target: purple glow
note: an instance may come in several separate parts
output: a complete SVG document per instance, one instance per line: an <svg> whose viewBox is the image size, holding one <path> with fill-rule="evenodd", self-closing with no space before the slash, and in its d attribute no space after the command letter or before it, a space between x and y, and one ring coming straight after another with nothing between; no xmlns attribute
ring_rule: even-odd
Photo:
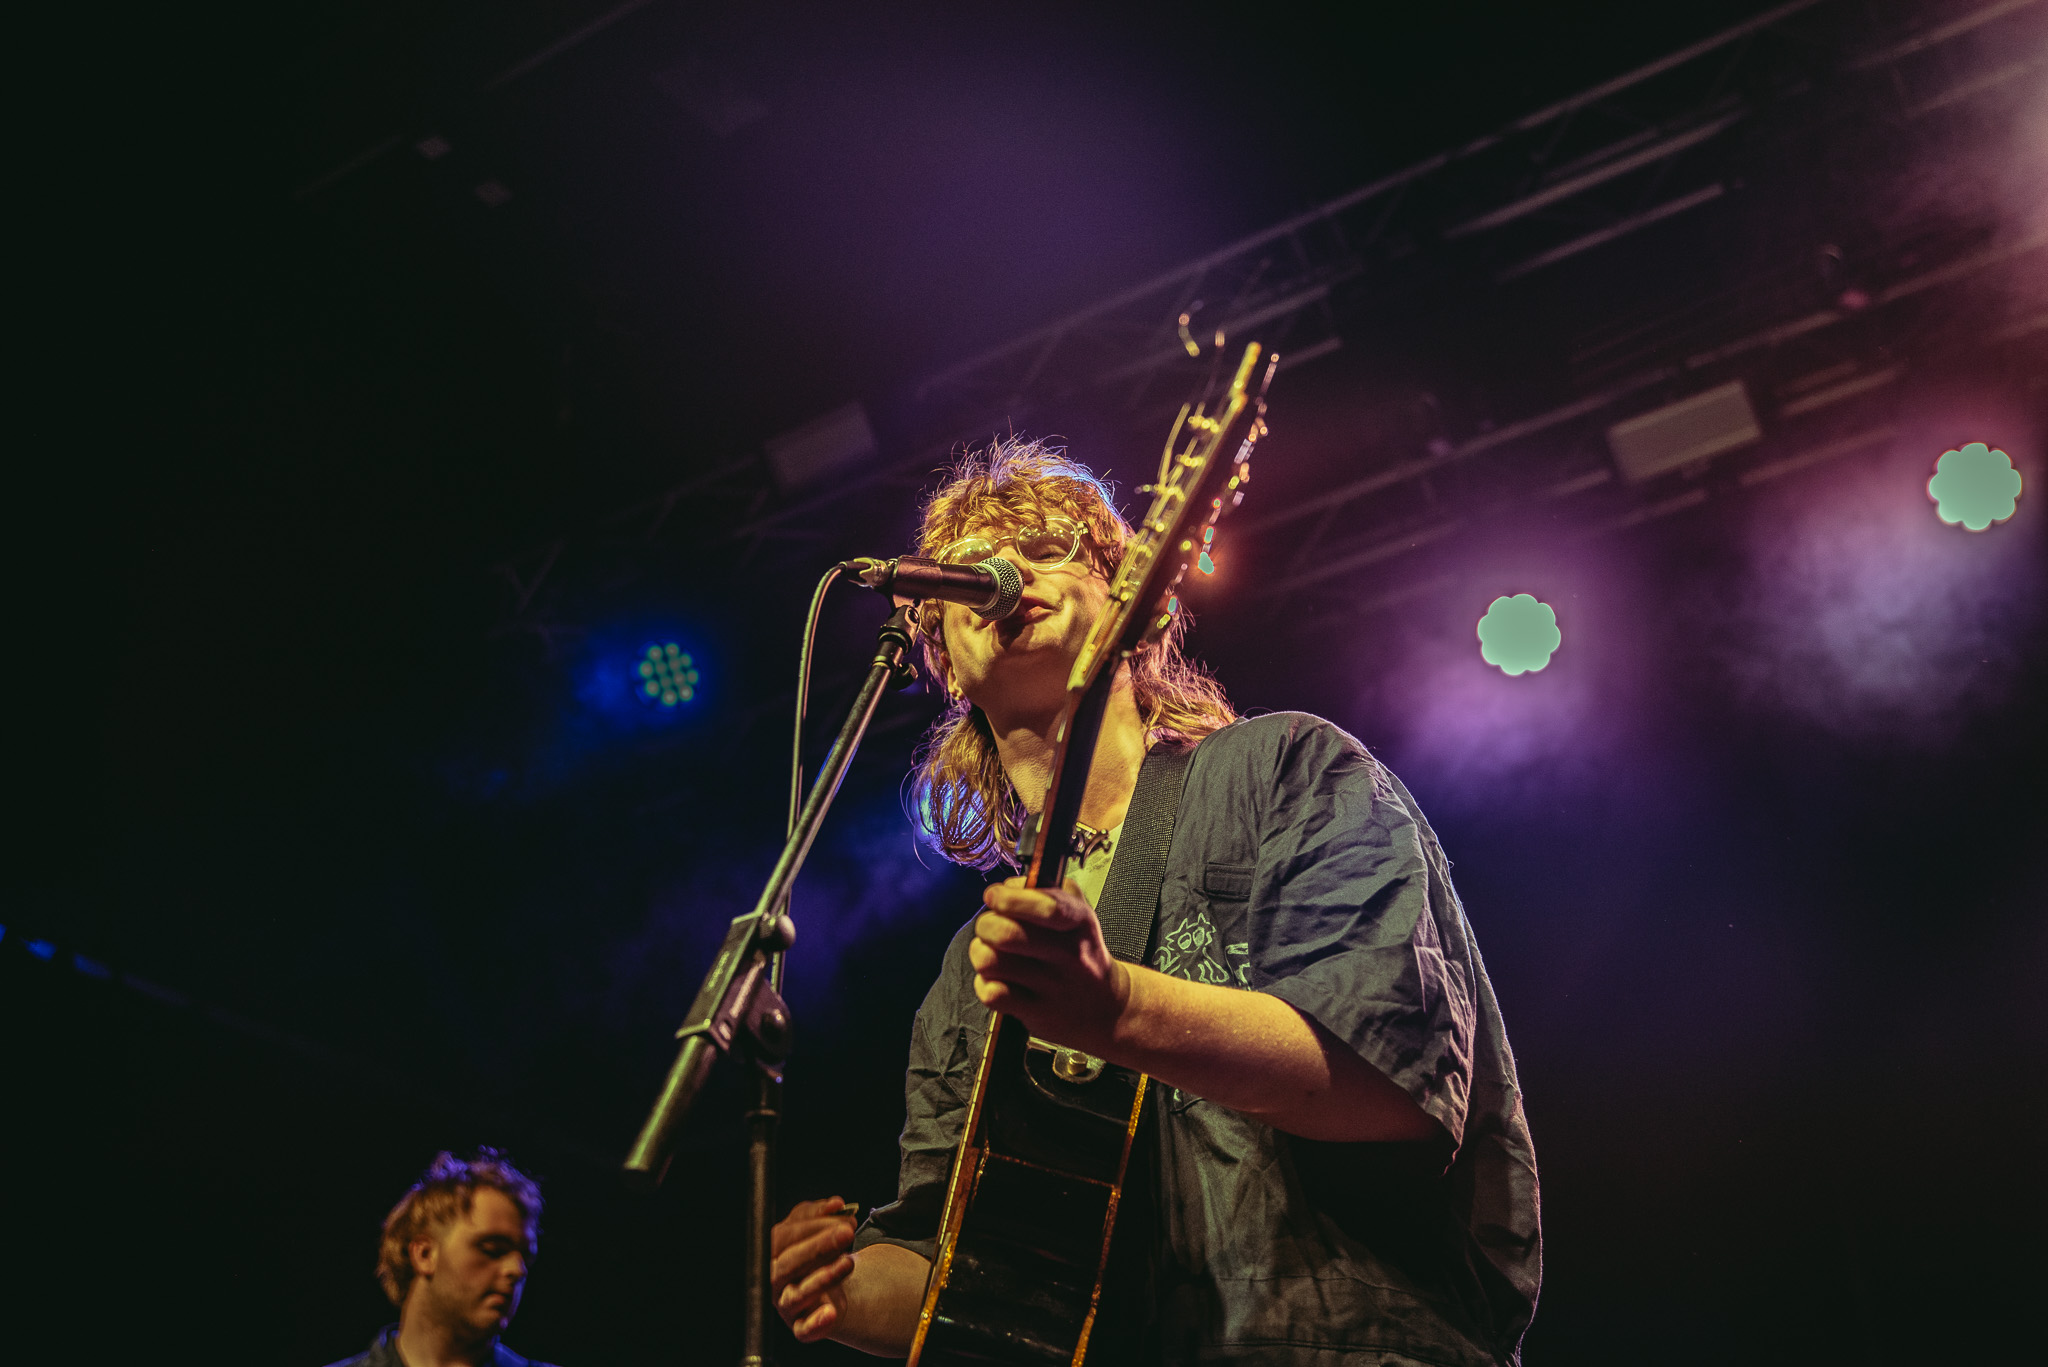
<svg viewBox="0 0 2048 1367"><path fill-rule="evenodd" d="M1983 213L1999 221L2005 242L2036 241L2048 230L2048 83L2033 77L2008 83L2002 97L2011 103L1995 117L1978 121L1970 137L1948 140L1942 155L1917 159L1911 175L1902 180L1890 208L1894 222L1951 221ZM1991 66L2022 70L2048 60L2048 46L2036 44L1991 53L1981 50L1978 59ZM2005 301L2012 318L2039 307L2038 291L2022 291Z"/></svg>
<svg viewBox="0 0 2048 1367"><path fill-rule="evenodd" d="M943 931L929 948L934 964L952 929L974 912L981 876L962 872L923 852L893 798L859 805L841 800L808 858L790 901L798 938L790 956L785 992L801 1020L812 1025L831 1018L857 996L841 978L840 964L861 947L931 916L934 903L959 892L958 914L942 913ZM640 930L613 943L608 953L610 984L600 1010L620 1021L633 1002L655 999L675 1010L708 967L731 919L752 909L781 843L764 830L753 847L705 860L656 893Z"/></svg>
<svg viewBox="0 0 2048 1367"><path fill-rule="evenodd" d="M1469 625L1455 634L1447 628L1415 643L1388 675L1386 704L1400 728L1396 749L1399 767L1453 799L1490 803L1575 784L1590 778L1594 765L1604 757L1616 731L1603 706L1597 671L1586 650L1556 657L1548 668L1511 677L1485 661L1470 646ZM1445 604L1446 614L1465 615L1466 603ZM1583 606L1573 603L1575 621L1584 622Z"/></svg>
<svg viewBox="0 0 2048 1367"><path fill-rule="evenodd" d="M1890 453L1776 490L1748 527L1749 572L1738 598L1724 652L1726 668L1748 697L1832 730L1921 744L1941 743L1972 712L2005 698L2042 595L2038 537L1959 537L1927 514L1922 457L1927 441L1918 431L1902 433Z"/></svg>

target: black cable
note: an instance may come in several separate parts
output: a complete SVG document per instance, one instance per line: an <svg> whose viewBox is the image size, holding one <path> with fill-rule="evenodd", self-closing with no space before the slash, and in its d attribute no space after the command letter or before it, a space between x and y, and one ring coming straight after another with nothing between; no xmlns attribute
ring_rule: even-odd
<svg viewBox="0 0 2048 1367"><path fill-rule="evenodd" d="M845 567L842 562L828 569L815 588L802 637L795 702L790 773L790 793L785 839L794 835L803 800L803 770L801 759L804 725L807 715L808 693L816 633L824 599L830 587ZM779 992L783 983L784 954L776 953L773 957L770 976L771 983ZM788 902L785 898L783 914L787 916Z"/></svg>
<svg viewBox="0 0 2048 1367"><path fill-rule="evenodd" d="M794 834L803 798L803 774L801 762L802 730L807 714L808 690L816 630L826 592L845 567L836 563L823 576L814 590L802 638L796 694L791 763L790 796L785 836Z"/></svg>

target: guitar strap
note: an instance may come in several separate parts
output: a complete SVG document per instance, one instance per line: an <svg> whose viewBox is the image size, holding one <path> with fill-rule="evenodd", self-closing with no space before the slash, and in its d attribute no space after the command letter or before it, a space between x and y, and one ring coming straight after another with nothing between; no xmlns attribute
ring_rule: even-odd
<svg viewBox="0 0 2048 1367"><path fill-rule="evenodd" d="M1187 774L1196 746L1162 744L1154 745L1143 761L1105 885L1096 909L1107 946L1118 959L1143 964L1149 951L1168 854Z"/></svg>

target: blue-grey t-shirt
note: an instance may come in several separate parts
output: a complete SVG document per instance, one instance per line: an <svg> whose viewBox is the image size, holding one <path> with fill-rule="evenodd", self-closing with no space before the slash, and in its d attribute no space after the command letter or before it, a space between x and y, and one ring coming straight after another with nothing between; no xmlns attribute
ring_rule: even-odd
<svg viewBox="0 0 2048 1367"><path fill-rule="evenodd" d="M1148 1192L1134 1205L1151 1228L1133 1233L1123 1217L1118 1239L1150 1239L1147 1305L1132 1307L1150 1360L1331 1367L1411 1361L1456 1367L1515 1362L1541 1281L1537 1174L1514 1068L1497 1005L1436 839L1406 788L1339 727L1303 713L1281 713L1236 723L1203 740L1190 767L1165 870L1149 963L1162 973L1274 994L1318 1022L1408 1092L1450 1135L1450 1146L1309 1142L1172 1088L1158 1087ZM989 1015L972 994L966 927L954 939L912 1030L897 1202L873 1212L856 1243L895 1242L929 1256Z"/></svg>
<svg viewBox="0 0 2048 1367"><path fill-rule="evenodd" d="M365 1351L334 1363L329 1367L406 1367L397 1347L399 1325L391 1324L381 1330ZM526 1358L514 1352L500 1343L493 1343L493 1367L550 1367L550 1365Z"/></svg>

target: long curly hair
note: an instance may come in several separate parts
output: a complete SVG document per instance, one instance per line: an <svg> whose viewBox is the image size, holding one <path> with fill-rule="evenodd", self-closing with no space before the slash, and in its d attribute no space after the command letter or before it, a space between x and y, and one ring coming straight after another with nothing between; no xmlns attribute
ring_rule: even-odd
<svg viewBox="0 0 2048 1367"><path fill-rule="evenodd" d="M1013 436L964 453L924 505L916 553L931 556L961 538L972 526L1023 524L1050 516L1065 516L1083 528L1080 554L1097 573L1108 579L1120 563L1132 530L1115 508L1113 488L1058 447ZM925 838L949 860L980 869L1016 862L1013 851L1027 814L1000 762L994 736L981 710L956 696L920 744L908 785L912 814ZM1137 653L1129 666L1136 705L1152 742L1192 743L1238 719L1218 681L1181 651L1189 617L1183 610L1157 643ZM948 669L941 603L930 599L919 606L914 620L930 679L945 679Z"/></svg>

